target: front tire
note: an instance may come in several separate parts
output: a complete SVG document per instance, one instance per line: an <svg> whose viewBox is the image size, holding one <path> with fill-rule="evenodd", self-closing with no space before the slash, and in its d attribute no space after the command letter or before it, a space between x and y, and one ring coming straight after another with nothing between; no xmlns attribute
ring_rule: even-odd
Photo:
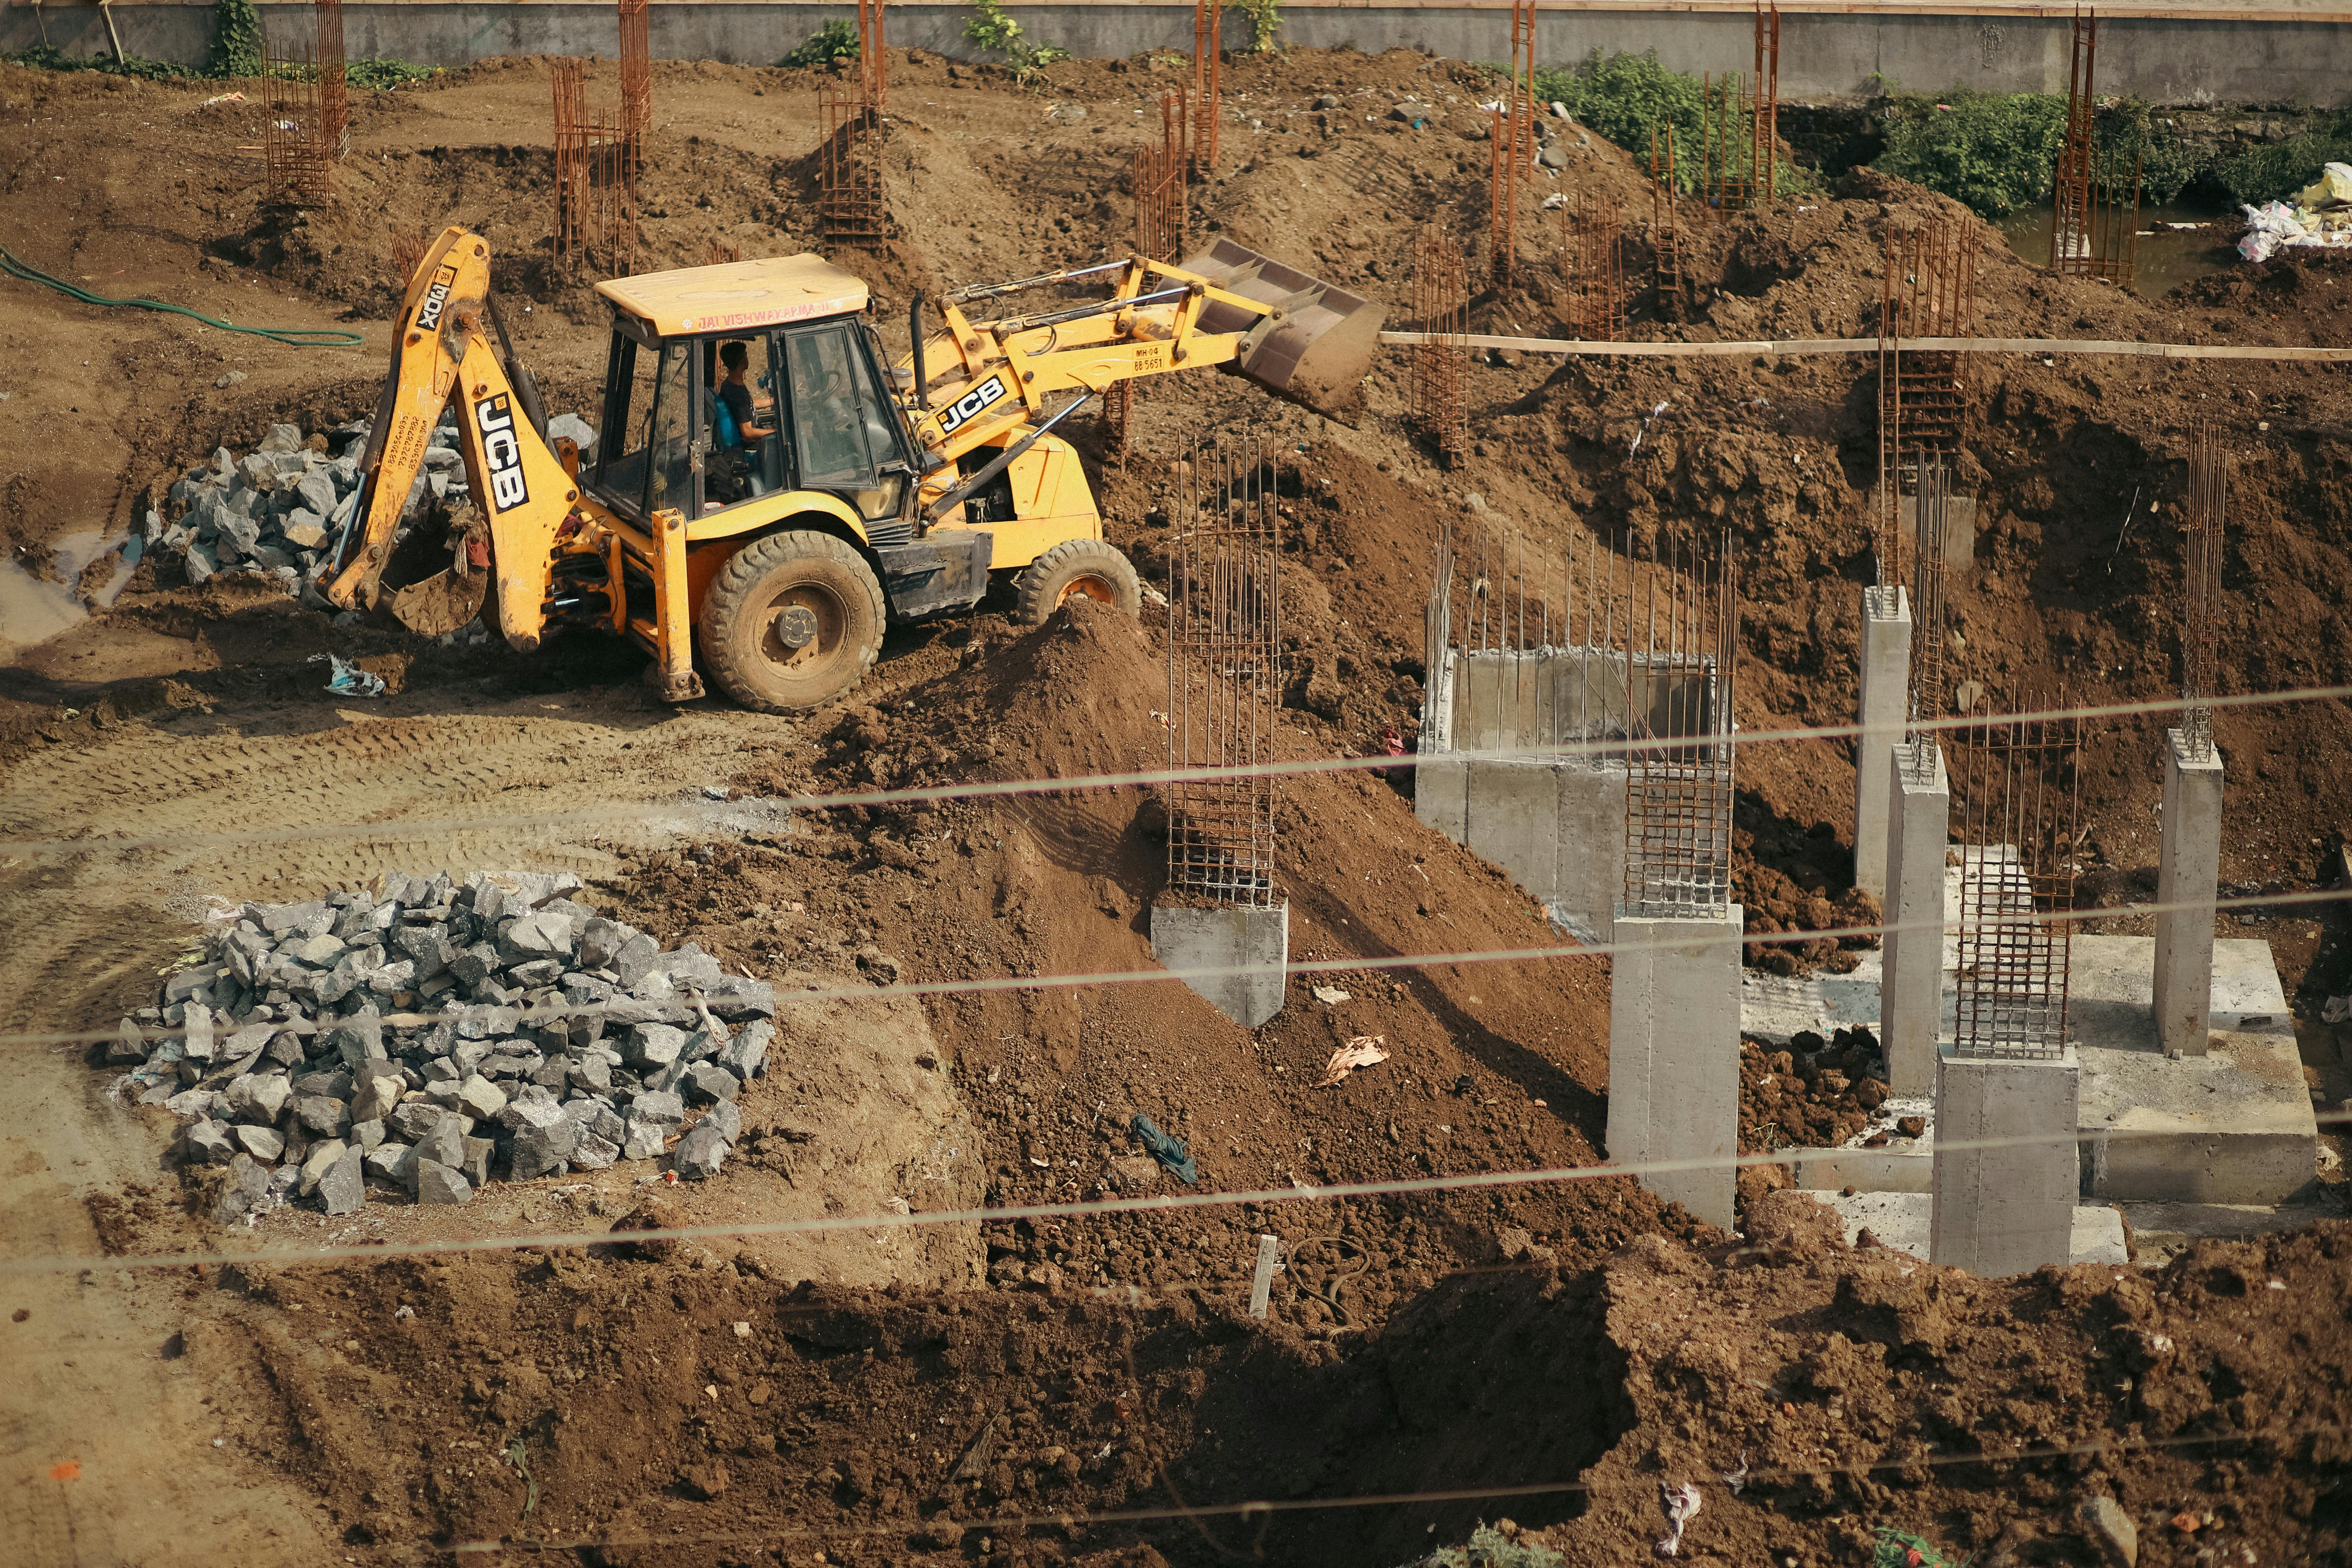
<svg viewBox="0 0 2352 1568"><path fill-rule="evenodd" d="M1123 553L1103 541L1080 539L1064 542L1038 556L1017 578L1017 619L1024 625L1041 625L1070 597L1084 596L1116 608L1131 618L1140 616L1140 587L1134 568Z"/></svg>
<svg viewBox="0 0 2352 1568"><path fill-rule="evenodd" d="M878 655L887 619L883 590L868 564L854 547L830 534L796 531L768 535L735 552L712 583L697 621L703 662L720 689L741 706L770 712L804 713L845 694L858 685Z"/></svg>

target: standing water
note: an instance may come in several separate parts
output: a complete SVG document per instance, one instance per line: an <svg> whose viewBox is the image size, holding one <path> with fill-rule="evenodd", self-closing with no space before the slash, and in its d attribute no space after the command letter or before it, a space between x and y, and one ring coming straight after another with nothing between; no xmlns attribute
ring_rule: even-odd
<svg viewBox="0 0 2352 1568"><path fill-rule="evenodd" d="M2236 208L2178 204L2143 206L2139 213L2133 287L2144 297L2155 298L2209 274L2242 266L2234 247L2244 223ZM2047 204L2017 212L1997 223L2013 252L2036 267L2049 266L2054 212Z"/></svg>

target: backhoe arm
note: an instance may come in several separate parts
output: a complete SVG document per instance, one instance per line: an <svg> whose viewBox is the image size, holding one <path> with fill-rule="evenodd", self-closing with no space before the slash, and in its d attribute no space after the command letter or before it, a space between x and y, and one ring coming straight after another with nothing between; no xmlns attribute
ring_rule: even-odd
<svg viewBox="0 0 2352 1568"><path fill-rule="evenodd" d="M541 641L555 539L578 498L577 483L531 423L499 355L487 336L489 266L486 241L454 226L435 241L409 284L385 388L364 450L355 514L344 530L326 597L340 606L376 605L401 517L436 426L454 400L458 411L458 443L473 503L487 522L499 629L510 645L527 652Z"/></svg>

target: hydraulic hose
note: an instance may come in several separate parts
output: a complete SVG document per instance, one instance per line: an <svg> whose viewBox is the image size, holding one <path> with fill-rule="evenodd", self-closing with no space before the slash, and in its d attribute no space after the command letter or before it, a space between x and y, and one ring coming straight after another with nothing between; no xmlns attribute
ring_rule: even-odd
<svg viewBox="0 0 2352 1568"><path fill-rule="evenodd" d="M185 307L148 299L116 299L97 294L37 269L5 249L0 247L0 270L22 280L49 288L84 303L109 308L131 308L185 316L205 325L235 333L261 337L293 348L362 347L365 340L358 332L324 329L241 327Z"/></svg>

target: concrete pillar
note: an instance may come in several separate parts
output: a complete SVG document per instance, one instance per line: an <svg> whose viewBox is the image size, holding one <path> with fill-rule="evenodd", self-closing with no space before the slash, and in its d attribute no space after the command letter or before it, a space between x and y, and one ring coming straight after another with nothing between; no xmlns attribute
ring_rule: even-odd
<svg viewBox="0 0 2352 1568"><path fill-rule="evenodd" d="M1287 902L1268 908L1154 906L1150 920L1154 961L1182 976L1187 985L1244 1027L1256 1028L1282 1010L1286 982L1287 943Z"/></svg>
<svg viewBox="0 0 2352 1568"><path fill-rule="evenodd" d="M2072 1261L2073 1228L2080 1181L2076 1142L2081 1069L2071 1047L2059 1058L1989 1058L1942 1057L1937 1067L1930 1216L1930 1261L1989 1277L2013 1275ZM1968 1147L1981 1141L1995 1142L1994 1147Z"/></svg>
<svg viewBox="0 0 2352 1568"><path fill-rule="evenodd" d="M1856 800L1853 883L1885 902L1888 881L1887 862L1891 747L1901 741L1906 709L1912 625L1906 593L1900 585L1890 588L1871 587L1864 591L1858 722L1864 728L1856 742Z"/></svg>
<svg viewBox="0 0 2352 1568"><path fill-rule="evenodd" d="M1885 919L1892 929L1885 935L1879 1037L1888 1063L1891 1090L1896 1097L1919 1097L1933 1093L1937 1080L1937 1047L1941 1026L1947 846L1949 829L1949 784L1939 746L1928 741L1889 747L1889 889L1882 901Z"/></svg>
<svg viewBox="0 0 2352 1568"><path fill-rule="evenodd" d="M2224 768L2218 748L2203 759L2192 755L2178 729L2168 730L2162 801L2158 900L2164 909L2156 916L2153 1005L2158 1037L2167 1058L2202 1057L2208 1053L2210 1035L2210 1001L2215 936L2213 905L2217 889Z"/></svg>
<svg viewBox="0 0 2352 1568"><path fill-rule="evenodd" d="M1607 1154L1614 1163L1722 1158L1722 1165L1641 1176L1643 1186L1725 1230L1733 1227L1739 1091L1739 998L1742 910L1735 904L1724 915L1697 919L1646 918L1614 910L1614 939L1622 949L1612 956Z"/></svg>

